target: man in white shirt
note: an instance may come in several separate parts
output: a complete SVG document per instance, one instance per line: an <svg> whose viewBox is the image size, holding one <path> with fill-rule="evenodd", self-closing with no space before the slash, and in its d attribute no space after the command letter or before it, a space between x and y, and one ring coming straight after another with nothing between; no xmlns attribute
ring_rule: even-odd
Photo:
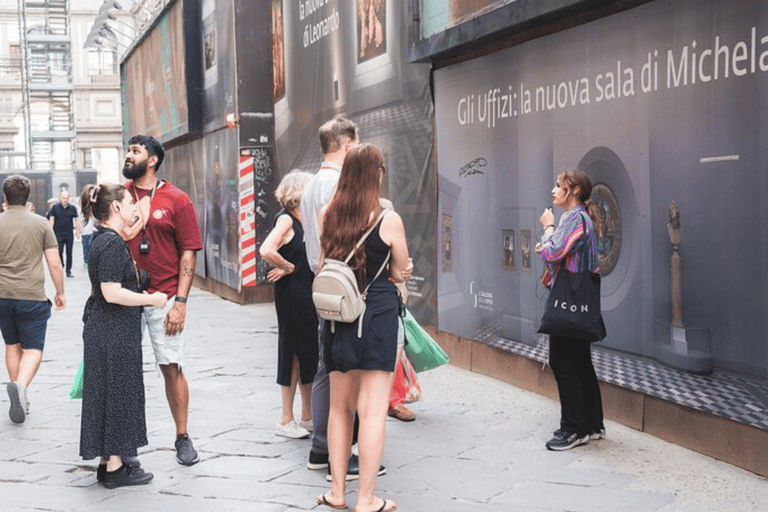
<svg viewBox="0 0 768 512"><path fill-rule="evenodd" d="M322 153L324 160L319 170L305 186L300 205L307 259L311 270L316 274L321 255L319 224L319 213L330 201L336 189L344 159L348 151L359 143L358 126L346 118L338 117L324 123L318 131ZM323 363L322 345L318 338L319 352L318 370L313 382L312 393L312 444L308 464L309 469L328 469L327 425L330 402L330 389L329 378ZM356 477L358 469L356 461L351 460L347 478L352 479Z"/></svg>

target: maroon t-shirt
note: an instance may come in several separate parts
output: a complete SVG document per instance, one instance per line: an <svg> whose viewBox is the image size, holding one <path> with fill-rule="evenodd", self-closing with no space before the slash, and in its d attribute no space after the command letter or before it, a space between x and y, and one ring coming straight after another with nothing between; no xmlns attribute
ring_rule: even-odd
<svg viewBox="0 0 768 512"><path fill-rule="evenodd" d="M170 296L175 295L177 290L180 258L183 251L188 250L198 251L203 248L201 236L193 204L184 192L168 182L162 182L151 198L150 214L144 231L127 243L138 268L150 272L151 282L149 292L160 291ZM136 201L146 196L150 191L134 187L132 182L127 182L126 186ZM144 236L150 243L149 253L145 255L139 252L139 245Z"/></svg>

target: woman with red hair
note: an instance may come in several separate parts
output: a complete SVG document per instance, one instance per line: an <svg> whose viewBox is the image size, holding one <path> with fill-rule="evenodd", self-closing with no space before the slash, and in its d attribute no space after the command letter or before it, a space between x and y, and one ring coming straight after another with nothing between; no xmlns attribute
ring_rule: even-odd
<svg viewBox="0 0 768 512"><path fill-rule="evenodd" d="M375 226L360 249L356 250L349 263L357 278L360 291L368 287L361 334L358 338L358 322L348 323L336 322L333 329L328 321L324 323L322 336L324 360L330 379L331 393L328 426L328 441L332 482L331 491L317 497L317 502L337 509L346 508L345 497L346 470L350 452L355 411L359 414L360 425L358 438L359 458L359 493L355 512L389 511L396 509L396 503L375 496L374 491L384 445L386 420L395 367L404 339L401 317L401 301L395 285L410 277L412 266L409 259L402 218L395 212L389 209L379 218L388 201L381 199L381 182L385 172L383 154L373 144L362 144L350 150L345 158L336 191L326 210L322 212L321 247L324 258L345 260L367 229Z"/></svg>

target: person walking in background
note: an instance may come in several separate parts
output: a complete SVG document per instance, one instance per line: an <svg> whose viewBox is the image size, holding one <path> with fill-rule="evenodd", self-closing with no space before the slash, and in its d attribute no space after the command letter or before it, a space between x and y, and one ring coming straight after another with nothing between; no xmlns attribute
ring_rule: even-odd
<svg viewBox="0 0 768 512"><path fill-rule="evenodd" d="M186 306L194 275L196 252L203 247L193 203L184 192L166 181L159 180L157 173L164 158L164 147L152 136L138 135L129 139L123 174L129 181L125 185L139 208L137 221L128 223L123 232L138 268L149 272L151 279L150 292L161 291L170 298L164 308L145 307L143 311L143 323L147 328L156 360L164 378L166 395L176 428L176 458L181 465L193 465L200 459L188 434L189 387L184 371L184 341L183 334L186 318Z"/></svg>
<svg viewBox="0 0 768 512"><path fill-rule="evenodd" d="M84 267L87 267L92 237L95 227L95 222L92 216L87 218L83 215L81 215L80 223L81 225L81 230L80 230L83 254Z"/></svg>
<svg viewBox="0 0 768 512"><path fill-rule="evenodd" d="M260 247L260 254L265 261L274 267L268 274L268 280L274 284L275 294L275 304L278 320L278 356L277 383L281 386L282 402L282 417L275 430L276 435L292 438L307 438L312 428L311 389L318 362L318 345L317 340L318 318L312 300L312 285L313 275L309 268L304 243L304 233L299 205L304 187L313 174L294 170L287 174L281 181L275 193L277 199L283 209L276 215L275 226ZM302 406L301 421L297 424L294 418L293 406L296 388L299 381Z"/></svg>
<svg viewBox="0 0 768 512"><path fill-rule="evenodd" d="M66 190L62 190L59 199L58 203L53 205L47 216L49 218L58 242L60 258L64 263L64 252L66 249L66 276L72 278L72 255L74 239L80 237L80 221L76 206L70 204L70 193ZM73 222L75 233L73 238Z"/></svg>
<svg viewBox="0 0 768 512"><path fill-rule="evenodd" d="M321 244L323 258L343 260L354 251L349 263L357 278L359 290L368 288L362 322L362 335L358 336L358 322L346 323L336 322L333 332L327 320L322 331L324 365L329 374L331 392L328 425L332 483L330 491L317 497L317 503L336 508L345 508L346 472L352 439L355 411L359 414L359 492L355 512L391 511L397 508L395 502L375 497L375 485L384 447L386 419L396 362L404 344L404 330L400 315L402 304L395 284L410 277L412 265L409 259L404 227L400 215L388 209L381 218L381 183L385 171L383 155L373 144L362 144L350 149L344 161L336 192L321 217ZM361 236L370 226L375 226L359 251L354 249ZM389 257L389 266L384 265Z"/></svg>
<svg viewBox="0 0 768 512"><path fill-rule="evenodd" d="M545 286L552 286L562 264L573 273L579 270L581 254L587 254L586 268L599 275L599 261L596 246L596 232L600 231L600 216L596 205L589 204L592 187L589 177L580 169L572 169L559 174L552 192L552 205L566 210L556 228L552 209L546 209L539 220L545 232L535 249L547 268L542 281ZM550 335L549 346L549 364L556 378L561 406L560 428L555 430L553 438L546 443L547 450L563 451L584 444L591 440L604 439L605 431L600 388L591 357L591 341Z"/></svg>
<svg viewBox="0 0 768 512"><path fill-rule="evenodd" d="M27 177L16 174L7 177L3 183L3 193L9 209L0 216L0 329L6 345L6 364L10 382L6 385L10 401L9 417L15 423L23 423L29 410L28 389L41 364L46 334L47 322L51 315L51 302L46 298L43 258L45 258L55 289L54 303L56 310L63 310L66 305L63 273L56 238L50 225L45 219L26 210L25 206L31 190L31 182Z"/></svg>
<svg viewBox="0 0 768 512"><path fill-rule="evenodd" d="M85 306L83 335L84 349L84 363L80 447L80 455L86 460L101 457L96 479L108 488L146 484L153 479L152 473L145 472L140 466L124 463L123 458L136 457L138 447L148 445L145 412L145 399L142 366L142 353L141 306L164 307L168 297L162 292L140 293L139 275L126 244L119 235L126 222L133 222L136 210L132 197L124 186L115 184L87 185L80 199L84 220L94 219L98 222L93 241L92 263L88 270L92 293Z"/></svg>

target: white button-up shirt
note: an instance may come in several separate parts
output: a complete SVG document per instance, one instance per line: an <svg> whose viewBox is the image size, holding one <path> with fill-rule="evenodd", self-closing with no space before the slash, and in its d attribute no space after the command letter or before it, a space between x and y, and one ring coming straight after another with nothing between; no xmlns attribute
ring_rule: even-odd
<svg viewBox="0 0 768 512"><path fill-rule="evenodd" d="M335 191L340 176L341 166L335 163L324 161L320 169L305 186L300 204L305 245L308 262L311 270L316 274L320 259L321 253L319 225L319 214L322 208L329 203Z"/></svg>

